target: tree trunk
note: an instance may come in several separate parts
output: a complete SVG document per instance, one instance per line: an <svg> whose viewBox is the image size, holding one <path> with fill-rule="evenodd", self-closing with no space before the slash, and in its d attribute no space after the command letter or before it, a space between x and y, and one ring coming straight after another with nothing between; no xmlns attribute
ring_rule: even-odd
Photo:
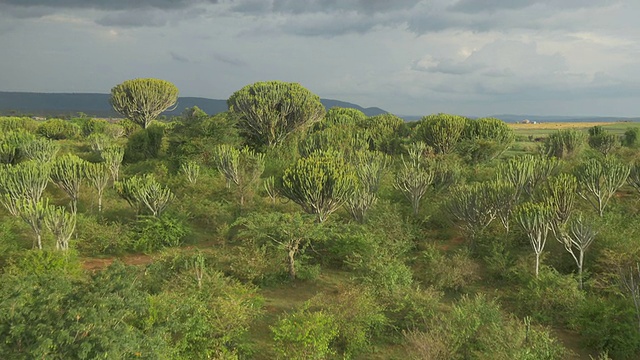
<svg viewBox="0 0 640 360"><path fill-rule="evenodd" d="M288 260L289 276L291 280L295 280L296 277L295 260L294 258L296 250L292 249L289 249L288 254Z"/></svg>
<svg viewBox="0 0 640 360"><path fill-rule="evenodd" d="M539 272L540 255L540 253L536 253L536 266L535 271L536 279L538 278Z"/></svg>
<svg viewBox="0 0 640 360"><path fill-rule="evenodd" d="M583 290L583 278L582 274L583 270L583 265L584 253L582 250L580 251L578 268L579 282L580 290Z"/></svg>

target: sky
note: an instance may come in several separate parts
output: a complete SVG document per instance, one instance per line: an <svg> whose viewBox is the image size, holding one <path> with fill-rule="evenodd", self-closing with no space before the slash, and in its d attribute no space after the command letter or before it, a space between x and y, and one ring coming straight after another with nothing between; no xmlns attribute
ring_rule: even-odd
<svg viewBox="0 0 640 360"><path fill-rule="evenodd" d="M172 81L180 90L180 95L225 99L240 88L258 81L278 80L298 83L323 98L343 100L367 107L375 106L398 115L425 115L442 112L471 116L506 114L601 116L640 116L640 0L144 0L0 0L0 91L109 93L111 88L127 79L151 77Z"/></svg>

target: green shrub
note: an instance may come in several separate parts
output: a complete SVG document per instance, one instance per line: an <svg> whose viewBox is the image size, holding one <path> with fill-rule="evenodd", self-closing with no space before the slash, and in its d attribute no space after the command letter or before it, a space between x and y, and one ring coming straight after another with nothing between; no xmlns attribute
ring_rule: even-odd
<svg viewBox="0 0 640 360"><path fill-rule="evenodd" d="M33 132L37 129L38 123L30 118L26 117L0 117L0 133L4 134L11 131L16 131L21 130L29 132Z"/></svg>
<svg viewBox="0 0 640 360"><path fill-rule="evenodd" d="M229 265L229 272L233 277L246 282L264 286L284 281L288 275L284 261L275 261L273 260L282 258L281 254L274 248L268 245L256 246L252 244L242 245L228 249L227 258ZM300 268L298 274L300 275Z"/></svg>
<svg viewBox="0 0 640 360"><path fill-rule="evenodd" d="M162 249L166 247L176 247L181 245L190 231L187 224L182 220L165 215L160 217L144 216L140 217L134 226L133 245L134 250L148 253Z"/></svg>
<svg viewBox="0 0 640 360"><path fill-rule="evenodd" d="M82 270L81 265L74 251L64 251L44 250L35 249L13 254L7 269L8 273L16 275L34 275L38 276L45 275L50 275L56 273L71 276L80 274Z"/></svg>
<svg viewBox="0 0 640 360"><path fill-rule="evenodd" d="M271 329L274 334L274 349L277 354L286 359L324 359L336 352L331 348L331 344L336 338L339 332L336 326L336 320L333 316L324 311L309 311L305 306L298 311L288 314L280 319Z"/></svg>
<svg viewBox="0 0 640 360"><path fill-rule="evenodd" d="M130 135L125 150L124 161L128 163L139 162L139 161L158 157L162 147L162 142L164 135L164 127L153 124L145 129L141 129L135 132Z"/></svg>
<svg viewBox="0 0 640 360"><path fill-rule="evenodd" d="M478 279L479 266L475 261L470 258L468 250L462 250L448 256L444 254L433 245L427 245L426 249L422 254L422 277L427 284L433 286L437 289L446 290L460 291Z"/></svg>
<svg viewBox="0 0 640 360"><path fill-rule="evenodd" d="M605 298L590 296L577 309L578 313L571 326L580 334L583 345L594 350L608 352L614 359L637 359L640 352L640 335L638 331L635 311L629 303L621 299Z"/></svg>
<svg viewBox="0 0 640 360"><path fill-rule="evenodd" d="M578 281L573 277L569 275L563 275L551 268L542 267L538 279L531 277L524 287L519 290L516 295L516 301L522 316L529 316L538 321L546 324L565 325L570 322L575 314L575 310L581 305L584 300L584 293L580 291Z"/></svg>
<svg viewBox="0 0 640 360"><path fill-rule="evenodd" d="M640 139L640 128L634 127L629 127L625 132L622 139L622 142L624 146L633 148L637 147Z"/></svg>
<svg viewBox="0 0 640 360"><path fill-rule="evenodd" d="M40 124L37 129L37 133L42 136L46 138L54 140L67 139L73 139L77 137L80 133L80 128L76 125L68 121L60 119L50 119Z"/></svg>
<svg viewBox="0 0 640 360"><path fill-rule="evenodd" d="M96 217L84 215L80 213L77 216L76 232L78 239L76 247L80 253L86 256L113 255L119 255L127 251L131 248L132 234L129 227L119 222L98 221Z"/></svg>
<svg viewBox="0 0 640 360"><path fill-rule="evenodd" d="M442 313L432 322L427 331L405 331L406 347L415 358L440 360L457 359L515 359L546 360L565 359L569 354L547 330L535 327L504 315L500 307L495 301L487 299L485 295L480 294L472 298L464 297L454 305L451 311Z"/></svg>
<svg viewBox="0 0 640 360"><path fill-rule="evenodd" d="M559 130L551 134L545 139L543 151L548 157L567 158L576 155L581 151L584 145L586 136L583 132L573 129L566 129L564 130Z"/></svg>
<svg viewBox="0 0 640 360"><path fill-rule="evenodd" d="M375 297L367 288L359 287L350 287L342 291L336 296L328 296L324 294L317 295L309 301L312 307L318 307L334 317L338 333L337 339L332 343L345 360L367 351L371 344L371 339L380 333L387 324L387 319L380 304Z"/></svg>
<svg viewBox="0 0 640 360"><path fill-rule="evenodd" d="M83 119L80 125L82 132L84 136L88 136L92 134L99 133L104 134L105 130L109 124L106 120L98 119L93 119Z"/></svg>

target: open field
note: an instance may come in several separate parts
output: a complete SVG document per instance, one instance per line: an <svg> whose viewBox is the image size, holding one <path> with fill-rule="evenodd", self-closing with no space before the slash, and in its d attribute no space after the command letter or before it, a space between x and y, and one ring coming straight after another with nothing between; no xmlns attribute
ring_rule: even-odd
<svg viewBox="0 0 640 360"><path fill-rule="evenodd" d="M507 124L514 130L515 135L527 136L531 135L540 137L545 136L557 130L569 129L573 129L585 131L594 126L601 126L613 133L621 135L630 127L640 127L640 123L636 122L556 122L554 123L543 123L531 124L511 123Z"/></svg>

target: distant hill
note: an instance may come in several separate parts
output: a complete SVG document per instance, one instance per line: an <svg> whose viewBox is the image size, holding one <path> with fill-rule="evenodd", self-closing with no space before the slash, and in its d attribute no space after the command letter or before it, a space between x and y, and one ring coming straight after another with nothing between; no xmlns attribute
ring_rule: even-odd
<svg viewBox="0 0 640 360"><path fill-rule="evenodd" d="M27 114L41 116L51 116L74 115L80 112L97 117L116 117L120 116L109 105L109 94L89 93L41 93L19 92L0 92L0 114L4 115L15 114ZM163 113L163 115L171 116L180 115L186 108L197 106L208 114L212 115L228 110L226 100L211 99L198 97L180 97L174 110ZM383 114L388 112L376 107L364 108L358 105L337 100L327 99L320 99L327 110L335 106L358 109L368 116L373 116Z"/></svg>

